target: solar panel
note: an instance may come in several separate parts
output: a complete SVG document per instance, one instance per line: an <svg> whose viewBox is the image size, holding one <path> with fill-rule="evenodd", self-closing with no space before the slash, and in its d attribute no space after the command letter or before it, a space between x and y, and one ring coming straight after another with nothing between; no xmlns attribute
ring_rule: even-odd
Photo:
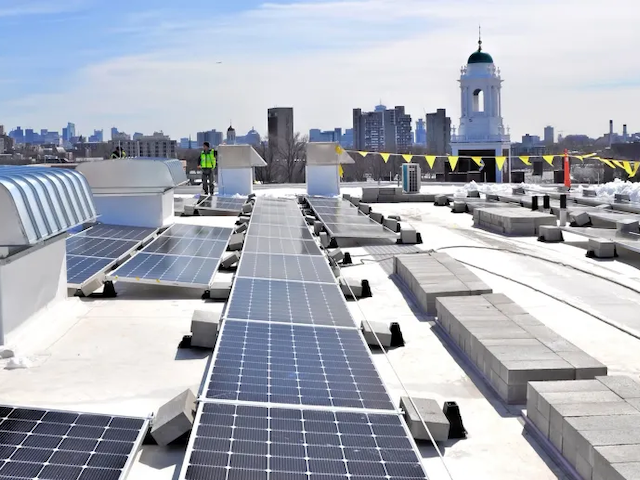
<svg viewBox="0 0 640 480"><path fill-rule="evenodd" d="M244 243L243 252L247 252L271 254L311 255L321 256L322 252L313 240L308 240L288 238L264 238L253 236L247 236Z"/></svg>
<svg viewBox="0 0 640 480"><path fill-rule="evenodd" d="M66 243L67 254L79 256L112 259L119 259L128 254L140 244L140 241L122 240L118 240L106 238L95 238L83 236L72 236L67 238Z"/></svg>
<svg viewBox="0 0 640 480"><path fill-rule="evenodd" d="M393 410L393 405L374 366L360 334L356 329L340 329L226 320L224 324L216 356L206 382L205 398L238 401L265 402L285 404Z"/></svg>
<svg viewBox="0 0 640 480"><path fill-rule="evenodd" d="M276 225L306 226L306 222L299 211L297 212L284 215L279 213L272 213L274 214L266 213L254 212L251 217L251 222L254 223Z"/></svg>
<svg viewBox="0 0 640 480"><path fill-rule="evenodd" d="M335 276L323 256L267 254L260 254L244 252L238 269L237 276L242 277L257 278L326 283L335 283Z"/></svg>
<svg viewBox="0 0 640 480"><path fill-rule="evenodd" d="M124 417L6 406L0 406L0 478L9 480L28 479L57 480L122 480L126 475L147 431L149 423L148 419Z"/></svg>
<svg viewBox="0 0 640 480"><path fill-rule="evenodd" d="M198 209L220 210L236 212L240 212L243 206L246 202L246 198L240 198L209 196L200 201L197 206Z"/></svg>
<svg viewBox="0 0 640 480"><path fill-rule="evenodd" d="M136 255L106 277L117 281L134 281L143 283L162 284L180 286L208 288L219 266L220 258L208 258L146 253L144 251Z"/></svg>
<svg viewBox="0 0 640 480"><path fill-rule="evenodd" d="M144 249L144 253L156 253L195 257L214 258L220 258L225 251L227 246L227 240L212 240L183 237L166 236L162 235L155 240Z"/></svg>
<svg viewBox="0 0 640 480"><path fill-rule="evenodd" d="M204 226L181 224L174 224L161 235L184 238L197 238L202 239L227 241L232 232L232 228L218 227Z"/></svg>
<svg viewBox="0 0 640 480"><path fill-rule="evenodd" d="M426 479L426 475L415 449L399 416L387 414L375 414L286 409L209 403L199 405L196 421L187 452L187 460L179 478L186 480L218 479L223 480L249 479L254 480L381 480Z"/></svg>
<svg viewBox="0 0 640 480"><path fill-rule="evenodd" d="M323 223L332 224L357 225L377 226L379 229L383 229L381 225L373 222L370 218L363 215L343 215L321 214L317 214Z"/></svg>
<svg viewBox="0 0 640 480"><path fill-rule="evenodd" d="M226 318L267 322L277 322L326 326L355 328L354 322L348 310L345 298L337 284L324 284L243 278L236 278L228 306Z"/></svg>
<svg viewBox="0 0 640 480"><path fill-rule="evenodd" d="M99 272L104 271L114 264L116 260L105 258L86 257L71 255L66 255L67 265L67 284L72 288L80 288L83 284L91 279Z"/></svg>
<svg viewBox="0 0 640 480"><path fill-rule="evenodd" d="M133 240L141 242L151 237L158 230L156 229L139 227L98 224L90 228L81 232L79 235L95 238L106 238L124 240Z"/></svg>
<svg viewBox="0 0 640 480"><path fill-rule="evenodd" d="M345 216L361 216L363 215L357 208L353 207L314 207L314 211L318 214L325 214Z"/></svg>
<svg viewBox="0 0 640 480"><path fill-rule="evenodd" d="M260 224L251 222L246 236L252 236L264 238L285 238L309 240L313 240L313 236L307 227L283 225L278 225Z"/></svg>

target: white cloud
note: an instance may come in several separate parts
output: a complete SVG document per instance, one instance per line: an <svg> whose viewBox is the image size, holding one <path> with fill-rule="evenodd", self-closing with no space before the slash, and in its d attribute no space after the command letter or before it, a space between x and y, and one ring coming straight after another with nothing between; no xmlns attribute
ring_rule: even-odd
<svg viewBox="0 0 640 480"><path fill-rule="evenodd" d="M609 117L629 125L630 131L640 131L640 115L630 100L640 94L640 82L635 49L639 41L635 1L617 0L615 7L600 0L539 0L534 3L512 0L473 1L399 0L355 0L281 5L267 4L256 10L210 20L174 18L180 29L158 14L146 18L156 29L137 31L141 42L154 43L159 50L145 56L125 57L91 65L79 71L63 92L17 99L6 112L22 123L57 125L73 119L85 129L115 125L128 131L163 130L177 137L205 129L225 129L230 118L241 133L254 126L264 133L268 106L294 106L296 129L350 127L352 107L371 108L380 99L389 106L405 105L414 118L444 106L457 124L459 110L458 70L476 47L478 22L482 23L484 48L491 53L503 74L503 115L513 134L540 133L547 123L560 130L597 135L607 129ZM625 82L632 84L625 88L587 87Z"/></svg>

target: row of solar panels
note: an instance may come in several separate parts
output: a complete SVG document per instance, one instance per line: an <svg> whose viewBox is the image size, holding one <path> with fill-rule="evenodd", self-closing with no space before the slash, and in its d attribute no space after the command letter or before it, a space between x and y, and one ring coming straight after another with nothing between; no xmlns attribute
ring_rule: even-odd
<svg viewBox="0 0 640 480"><path fill-rule="evenodd" d="M310 233L295 202L281 199L259 198L254 207L243 252L210 368L205 377L204 386L180 478L188 480L215 479L308 480L315 477L322 479L417 479L426 477L405 425L396 411L372 361L370 354L348 310L346 301L326 260Z"/></svg>
<svg viewBox="0 0 640 480"><path fill-rule="evenodd" d="M397 234L379 224L366 215L363 214L348 201L342 198L329 198L307 197L307 201L319 220L324 224L325 228L331 237L338 238L393 239L397 239Z"/></svg>
<svg viewBox="0 0 640 480"><path fill-rule="evenodd" d="M157 229L104 225L97 225L67 238L67 281L69 287L78 289L98 276L103 275L106 280L117 281L151 283L208 289L219 266L221 257L226 249L233 229L180 224L175 224L156 237ZM124 261L115 271L105 273L114 266ZM145 246L138 253L132 256L141 246Z"/></svg>

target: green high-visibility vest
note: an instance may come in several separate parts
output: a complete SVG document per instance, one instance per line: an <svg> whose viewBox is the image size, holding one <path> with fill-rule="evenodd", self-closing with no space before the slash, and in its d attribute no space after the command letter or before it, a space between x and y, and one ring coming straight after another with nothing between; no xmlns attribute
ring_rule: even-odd
<svg viewBox="0 0 640 480"><path fill-rule="evenodd" d="M206 168L211 169L215 168L216 164L216 159L213 150L210 150L208 153L204 152L205 151L201 152L200 159L200 164L201 168Z"/></svg>

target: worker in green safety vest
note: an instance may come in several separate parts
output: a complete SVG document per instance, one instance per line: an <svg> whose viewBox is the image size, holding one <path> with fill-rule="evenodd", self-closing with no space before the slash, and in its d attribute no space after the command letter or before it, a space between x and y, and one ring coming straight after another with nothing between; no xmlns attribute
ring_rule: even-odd
<svg viewBox="0 0 640 480"><path fill-rule="evenodd" d="M120 158L122 158L126 157L126 154L124 150L119 146L117 146L115 150L111 155L111 159Z"/></svg>
<svg viewBox="0 0 640 480"><path fill-rule="evenodd" d="M210 149L210 145L209 142L204 142L203 146L203 150L200 155L199 167L202 172L202 182L205 195L213 195L214 193L213 172L216 166L216 160L214 151Z"/></svg>

